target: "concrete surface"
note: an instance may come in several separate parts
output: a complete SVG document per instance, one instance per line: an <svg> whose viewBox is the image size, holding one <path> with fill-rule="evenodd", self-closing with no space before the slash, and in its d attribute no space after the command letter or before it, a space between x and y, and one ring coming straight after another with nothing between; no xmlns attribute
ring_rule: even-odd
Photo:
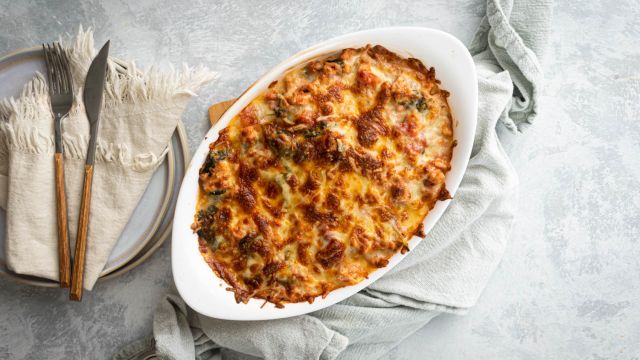
<svg viewBox="0 0 640 360"><path fill-rule="evenodd" d="M478 303L466 317L442 315L392 351L387 358L488 359L638 359L640 355L640 170L640 20L640 7L636 1L559 2L555 7L554 32L545 63L547 84L542 114L525 135L507 136L505 145L521 178L520 211L504 260ZM318 41L356 30L393 25L420 25L444 29L468 44L483 12L483 1L407 1L400 4L384 0L349 2L325 1L286 3L275 1L212 3L201 1L87 1L1 0L0 5L0 53L57 39L58 34L75 31L78 24L93 25L98 43L110 37L114 54L143 64L174 62L203 63L222 73L222 78L193 101L185 115L192 150L208 128L205 112L207 104L236 96L263 72L291 54ZM56 289L42 289L14 284L0 278L0 358L29 359L109 358L121 345L150 332L152 313L158 298L172 285L167 244L145 264L118 279L102 282L79 304L66 302L66 294Z"/></svg>

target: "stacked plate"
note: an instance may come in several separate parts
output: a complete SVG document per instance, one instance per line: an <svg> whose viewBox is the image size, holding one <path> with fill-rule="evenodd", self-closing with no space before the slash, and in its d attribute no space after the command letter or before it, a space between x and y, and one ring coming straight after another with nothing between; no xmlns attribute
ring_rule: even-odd
<svg viewBox="0 0 640 360"><path fill-rule="evenodd" d="M112 278L127 272L146 260L157 250L170 234L174 210L181 180L184 176L189 157L186 134L183 126L180 122L167 148L165 159L156 170L143 196L115 246L101 274L100 279ZM19 96L24 85L33 78L36 72L46 73L41 48L31 48L12 53L0 58L0 99ZM6 237L6 211L0 208L0 275L16 281L38 286L57 287L58 283L53 281L14 273L7 268L4 250Z"/></svg>

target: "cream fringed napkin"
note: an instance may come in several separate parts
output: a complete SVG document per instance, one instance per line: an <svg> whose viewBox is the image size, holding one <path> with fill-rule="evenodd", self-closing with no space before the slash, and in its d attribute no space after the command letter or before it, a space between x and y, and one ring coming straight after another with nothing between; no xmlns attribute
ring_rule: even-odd
<svg viewBox="0 0 640 360"><path fill-rule="evenodd" d="M109 60L104 102L101 117L93 182L84 284L86 290L93 287L123 229L136 206L158 164L162 161L167 146L188 101L199 87L215 78L216 74L202 67L163 71L153 68L145 72L137 70L134 64ZM58 280L56 208L54 181L54 124L51 112L46 81L39 75L26 85L20 98L5 100L0 103L0 173L8 176L0 181L6 181L7 237L5 251L9 268L17 273ZM81 30L68 46L76 92L75 102L69 116L63 120L63 139L65 155L65 175L69 217L69 233L72 244L71 254L76 233L83 180L83 169L89 137L89 125L82 102L82 89L87 70L96 52L93 42L93 32Z"/></svg>

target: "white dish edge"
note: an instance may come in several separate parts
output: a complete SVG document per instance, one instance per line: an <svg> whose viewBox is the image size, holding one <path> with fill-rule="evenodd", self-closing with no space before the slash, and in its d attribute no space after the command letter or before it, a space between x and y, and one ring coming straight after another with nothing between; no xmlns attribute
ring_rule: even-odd
<svg viewBox="0 0 640 360"><path fill-rule="evenodd" d="M312 304L306 303L286 304L282 310L269 303L263 306L264 300L252 299L246 304L236 303L232 292L225 290L229 286L213 272L203 259L198 249L197 237L190 228L193 221L198 191L198 171L208 151L208 144L216 140L220 130L227 126L230 120L273 81L279 79L289 69L316 57L349 47L359 47L368 44L379 44L403 56L409 55L418 58L428 67L435 66L437 78L442 81L442 87L451 93L449 100L454 120L454 137L457 141L452 160L452 168L446 176L447 188L454 197L466 169L474 140L477 111L477 81L474 63L466 47L455 37L442 31L419 27L393 27L362 31L340 36L311 47L296 54L276 66L247 89L206 134L205 139L194 153L181 187L177 202L172 234L172 268L175 284L181 296L192 309L204 315L221 319L236 320L260 320L284 318L313 312L334 304L365 288L389 271L407 255L398 253L391 258L388 265L370 274L369 278L355 285L334 290L325 298L317 297ZM439 201L424 220L424 229L428 233L446 209L450 201ZM414 236L409 243L410 249L414 249L423 239Z"/></svg>

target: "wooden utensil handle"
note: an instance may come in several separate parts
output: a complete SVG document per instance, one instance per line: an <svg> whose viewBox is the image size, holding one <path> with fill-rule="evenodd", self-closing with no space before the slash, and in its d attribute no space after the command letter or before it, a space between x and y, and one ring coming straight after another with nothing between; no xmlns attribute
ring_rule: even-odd
<svg viewBox="0 0 640 360"><path fill-rule="evenodd" d="M55 167L55 182L56 194L57 216L58 244L59 268L59 280L61 288L68 288L70 285L70 260L68 234L67 209L65 188L64 165L62 153L54 153Z"/></svg>
<svg viewBox="0 0 640 360"><path fill-rule="evenodd" d="M84 183L83 187L79 221L76 241L75 254L73 266L73 273L71 285L70 296L70 300L80 301L82 297L83 281L88 227L91 193L93 170L93 165L85 165L84 170Z"/></svg>

